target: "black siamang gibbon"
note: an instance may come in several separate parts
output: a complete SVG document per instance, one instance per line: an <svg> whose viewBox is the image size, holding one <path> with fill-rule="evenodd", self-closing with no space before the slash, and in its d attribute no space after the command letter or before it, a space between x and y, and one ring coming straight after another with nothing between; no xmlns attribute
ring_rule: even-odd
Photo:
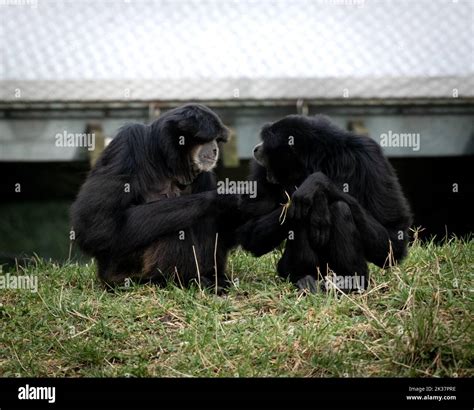
<svg viewBox="0 0 474 410"><path fill-rule="evenodd" d="M133 124L123 127L103 152L88 176L71 208L71 220L77 243L84 252L95 257L98 268L98 276L106 284L112 286L124 283L127 278L139 282L151 282L163 285L171 280L184 286L188 285L194 280L207 288L217 282L220 291L227 283L224 272L228 250L234 245L235 237L234 226L237 216L239 198L235 195L217 195L215 176L211 171L216 165L219 153L219 142L228 140L228 131L216 114L207 107L197 104L188 104L166 112L149 125Z"/></svg>
<svg viewBox="0 0 474 410"><path fill-rule="evenodd" d="M238 229L238 240L244 248L259 256L277 247L286 239L285 247L277 268L279 275L292 281L301 290L314 292L326 287L328 277L339 279L334 284L344 292L365 289L368 283L367 260L383 268L393 261L399 261L406 255L408 239L408 229L412 221L411 212L392 167L383 154L379 145L371 138L357 135L339 128L323 116L309 117L290 115L274 123L264 126L261 132L262 142L254 148L254 159L249 179L258 182L256 199L244 198L242 210L247 216L247 222ZM327 277L329 268L333 273Z"/></svg>

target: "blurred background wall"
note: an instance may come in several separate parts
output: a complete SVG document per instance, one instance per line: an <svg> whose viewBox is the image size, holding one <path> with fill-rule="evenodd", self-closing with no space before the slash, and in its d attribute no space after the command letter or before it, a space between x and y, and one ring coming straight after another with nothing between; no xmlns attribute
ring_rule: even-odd
<svg viewBox="0 0 474 410"><path fill-rule="evenodd" d="M152 0L106 1L4 0L0 2L0 196L0 262L35 253L60 260L69 257L68 208L96 157L122 124L134 121L149 122L171 107L190 101L199 101L215 109L232 132L232 142L226 146L217 173L220 178L245 179L253 146L258 142L260 126L290 113L308 114L325 113L343 127L365 134L381 142L385 136L395 134L418 138L419 145L383 147L398 173L415 213L415 225L424 227L423 236L472 233L472 162L474 150L474 3L468 0L424 1L333 0L229 1ZM57 146L58 136L94 134L94 151L82 146Z"/></svg>

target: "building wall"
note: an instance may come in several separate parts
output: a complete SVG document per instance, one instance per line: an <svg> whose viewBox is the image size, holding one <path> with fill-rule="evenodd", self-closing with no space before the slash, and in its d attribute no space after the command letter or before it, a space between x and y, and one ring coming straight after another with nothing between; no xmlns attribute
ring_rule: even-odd
<svg viewBox="0 0 474 410"><path fill-rule="evenodd" d="M308 114L323 113L329 115L340 127L346 128L352 123L357 123L373 138L379 143L383 142L382 136L389 136L408 134L419 137L419 146L402 147L392 146L383 147L389 157L455 156L474 154L474 106L437 106L385 107L381 106L367 107L350 107L315 105L308 105ZM79 161L87 158L87 148L56 147L56 135L67 133L84 133L88 124L93 122L101 125L105 137L113 137L119 128L127 122L148 122L149 113L147 108L132 110L40 110L24 111L14 110L4 111L0 119L0 161ZM296 106L276 106L270 107L223 107L215 109L226 124L231 127L237 140L238 156L243 159L251 157L253 147L259 140L259 133L263 124L275 121L286 115L296 113Z"/></svg>

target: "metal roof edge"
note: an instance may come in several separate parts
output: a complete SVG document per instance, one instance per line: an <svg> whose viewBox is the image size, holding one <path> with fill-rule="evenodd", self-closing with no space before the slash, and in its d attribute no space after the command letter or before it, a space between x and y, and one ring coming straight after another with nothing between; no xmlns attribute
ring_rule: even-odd
<svg viewBox="0 0 474 410"><path fill-rule="evenodd" d="M0 80L0 100L2 104L37 103L78 103L82 104L93 103L135 103L183 101L215 101L242 104L242 101L274 101L303 99L307 101L312 100L337 101L342 100L348 103L353 100L370 101L395 100L424 100L433 101L441 99L448 100L471 100L474 96L474 75L466 76L420 77L320 78L299 78L251 79L247 78L231 79L199 79L85 80Z"/></svg>

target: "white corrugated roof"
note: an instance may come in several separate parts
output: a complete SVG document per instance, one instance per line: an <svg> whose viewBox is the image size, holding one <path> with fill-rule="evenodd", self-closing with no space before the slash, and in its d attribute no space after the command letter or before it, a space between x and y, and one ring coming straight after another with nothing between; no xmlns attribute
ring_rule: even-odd
<svg viewBox="0 0 474 410"><path fill-rule="evenodd" d="M0 97L6 101L150 100L231 99L239 89L239 97L252 99L291 98L340 98L347 87L350 98L451 97L453 88L459 89L459 96L474 96L474 2L467 0L431 1L324 0L240 1L213 0L197 1L184 0L172 1L38 1L36 7L28 6L29 0L1 0L1 31Z"/></svg>

